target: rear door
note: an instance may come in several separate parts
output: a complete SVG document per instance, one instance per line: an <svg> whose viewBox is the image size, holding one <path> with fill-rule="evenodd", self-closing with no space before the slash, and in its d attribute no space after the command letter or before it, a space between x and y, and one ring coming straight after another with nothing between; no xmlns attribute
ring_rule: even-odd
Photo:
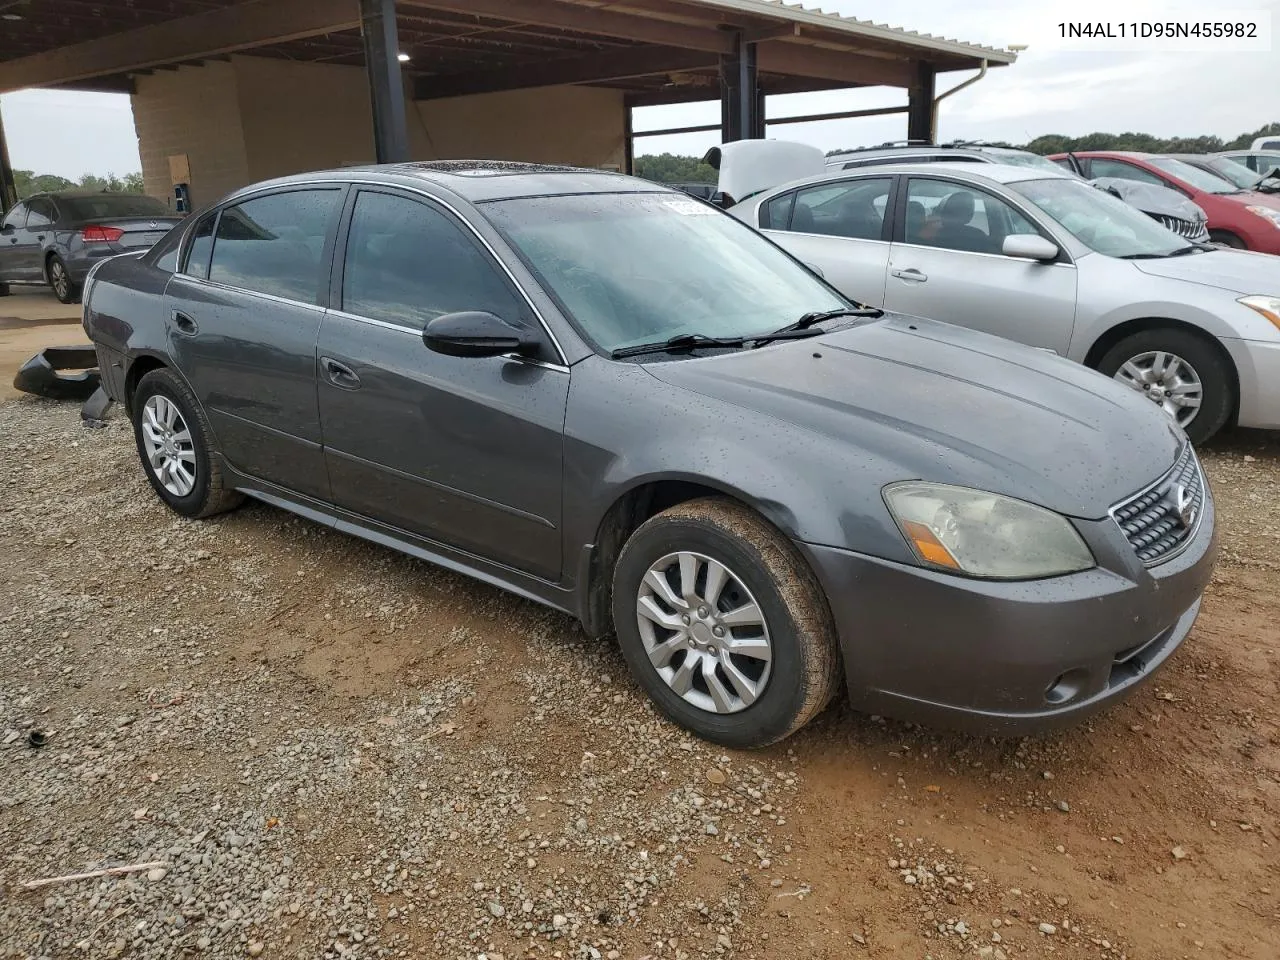
<svg viewBox="0 0 1280 960"><path fill-rule="evenodd" d="M1066 355L1074 324L1077 270L1072 263L1042 263L1003 256L1001 249L1006 235L1034 233L1053 239L1028 216L1004 199L974 185L957 181L909 176L895 224L884 302L885 309L957 324Z"/></svg>
<svg viewBox="0 0 1280 960"><path fill-rule="evenodd" d="M17 229L17 243L13 248L18 269L24 279L39 281L45 279L44 266L44 252L46 248L46 240L51 240L54 219L56 215L53 203L46 198L34 198L28 202L28 213L25 224Z"/></svg>
<svg viewBox="0 0 1280 960"><path fill-rule="evenodd" d="M496 259L456 214L424 196L370 187L355 193L335 268L333 308L324 319L319 338L319 398L326 459L337 505L389 526L556 581L561 571L562 436L570 375L536 314ZM422 338L426 324L437 315L466 310L487 311L539 333L544 341L538 357L458 358L429 351Z"/></svg>
<svg viewBox="0 0 1280 960"><path fill-rule="evenodd" d="M316 342L327 296L328 271L345 185L321 187L286 188L255 196L209 213L194 226L182 270L172 278L166 290L171 352L205 409L224 457L242 473L320 500L330 499L322 451L316 392Z"/></svg>
<svg viewBox="0 0 1280 960"><path fill-rule="evenodd" d="M759 205L759 225L769 236L803 262L819 268L826 280L846 295L861 303L879 307L882 303L890 245L890 218L885 214L892 208L894 176L866 176L846 180L828 181L789 192Z"/></svg>
<svg viewBox="0 0 1280 960"><path fill-rule="evenodd" d="M24 250L22 246L28 209L26 203L18 203L9 210L0 222L0 281L38 280L38 276L32 276L29 265L24 266Z"/></svg>

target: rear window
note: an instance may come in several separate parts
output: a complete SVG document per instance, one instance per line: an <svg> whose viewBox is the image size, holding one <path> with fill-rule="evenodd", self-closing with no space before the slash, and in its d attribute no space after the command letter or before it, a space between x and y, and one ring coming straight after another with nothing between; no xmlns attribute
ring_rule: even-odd
<svg viewBox="0 0 1280 960"><path fill-rule="evenodd" d="M75 220L100 220L131 217L164 216L173 215L162 201L149 196L134 194L102 194L90 196L60 198L59 203L66 215Z"/></svg>

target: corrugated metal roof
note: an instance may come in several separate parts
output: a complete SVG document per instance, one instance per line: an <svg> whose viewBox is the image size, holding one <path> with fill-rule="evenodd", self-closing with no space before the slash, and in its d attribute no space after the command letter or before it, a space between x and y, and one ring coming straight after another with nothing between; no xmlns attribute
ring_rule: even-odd
<svg viewBox="0 0 1280 960"><path fill-rule="evenodd" d="M937 36L844 15L781 0L694 0L698 5L745 13L784 19L798 24L824 28L862 38L891 43L902 43L946 54L987 60L993 64L1008 64L1016 61L1016 52Z"/></svg>

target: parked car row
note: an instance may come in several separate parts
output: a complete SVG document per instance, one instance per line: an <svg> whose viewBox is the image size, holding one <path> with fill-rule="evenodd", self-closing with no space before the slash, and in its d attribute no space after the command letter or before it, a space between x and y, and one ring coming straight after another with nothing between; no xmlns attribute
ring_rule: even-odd
<svg viewBox="0 0 1280 960"><path fill-rule="evenodd" d="M15 204L0 221L0 296L7 291L7 283L48 284L62 303L76 302L88 271L99 260L116 254L147 249L167 233L179 219L160 201L150 196L123 193L60 192L39 194Z"/></svg>
<svg viewBox="0 0 1280 960"><path fill-rule="evenodd" d="M616 634L633 675L665 715L715 742L743 748L781 740L814 716L841 688L864 710L1004 735L1039 730L1080 718L1130 693L1173 653L1192 627L1217 554L1212 494L1181 428L1220 422L1232 388L1245 416L1263 416L1262 375L1223 386L1243 361L1274 363L1280 349L1274 302L1244 302L1170 272L1183 263L1232 272L1256 294L1247 256L1189 245L1120 201L1054 169L950 163L847 170L765 192L731 215L653 183L602 172L517 164L448 162L323 171L250 186L191 216L148 252L103 260L85 280L83 325L96 345L105 388L132 418L142 467L158 498L183 517L209 517L250 496L470 575L574 615L592 635ZM984 330L1079 353L1073 310L1103 336L1124 288L1152 284L1151 317L1198 285L1206 291L1171 352L1163 326L1126 325L1103 353L1132 352L1133 378L1165 393L1167 414L1122 383ZM1274 348L1230 347L1198 326L1220 311L1236 333ZM903 309L950 323L882 310L890 284ZM800 263L821 261L826 281Z"/></svg>

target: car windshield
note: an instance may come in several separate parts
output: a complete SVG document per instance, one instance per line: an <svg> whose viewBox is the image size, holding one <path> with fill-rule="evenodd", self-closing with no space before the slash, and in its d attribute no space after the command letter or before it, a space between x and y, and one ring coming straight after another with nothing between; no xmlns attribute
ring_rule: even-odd
<svg viewBox="0 0 1280 960"><path fill-rule="evenodd" d="M166 217L172 215L163 202L152 197L138 194L100 194L91 196L65 197L60 199L59 203L74 220L94 220L133 217Z"/></svg>
<svg viewBox="0 0 1280 960"><path fill-rule="evenodd" d="M1238 192L1239 188L1218 175L1176 159L1159 157L1148 160L1152 165L1191 186L1208 193L1217 194L1228 194Z"/></svg>
<svg viewBox="0 0 1280 960"><path fill-rule="evenodd" d="M1243 189L1251 189L1258 183L1260 176L1246 167L1230 160L1219 158L1214 158L1204 161L1212 173Z"/></svg>
<svg viewBox="0 0 1280 960"><path fill-rule="evenodd" d="M1062 178L1054 178L1011 183L1008 187L1023 196L1092 250L1112 257L1162 257L1193 248L1190 244L1125 202L1082 181Z"/></svg>
<svg viewBox="0 0 1280 960"><path fill-rule="evenodd" d="M592 194L517 199L485 203L484 212L522 256L587 337L605 352L679 336L746 337L768 333L794 322L806 313L846 308L851 305L768 240L734 218L698 201L671 193L643 194Z"/></svg>

